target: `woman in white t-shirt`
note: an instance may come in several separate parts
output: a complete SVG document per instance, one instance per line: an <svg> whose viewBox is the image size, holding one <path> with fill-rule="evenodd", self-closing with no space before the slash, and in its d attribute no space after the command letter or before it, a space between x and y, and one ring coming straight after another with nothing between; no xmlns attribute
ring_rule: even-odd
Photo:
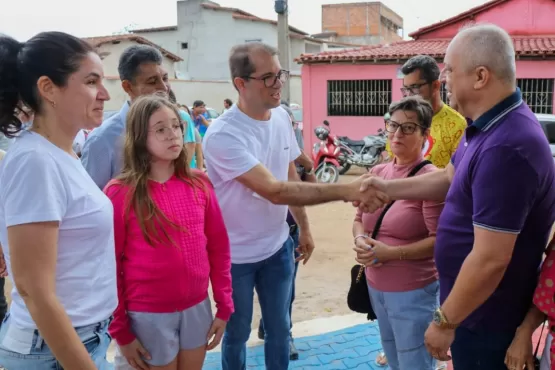
<svg viewBox="0 0 555 370"><path fill-rule="evenodd" d="M106 352L111 339L107 331L111 316L117 304L112 204L88 175L71 146L79 130L97 127L102 122L104 102L110 97L102 83L103 73L102 62L89 44L75 37L59 32L47 32L36 35L24 44L6 36L0 37L0 132L16 139L0 165L0 238L9 274L15 283L10 310L0 329L0 366L12 370L78 369L82 370L109 369ZM30 130L21 131L22 123L17 115L22 103L36 113Z"/></svg>

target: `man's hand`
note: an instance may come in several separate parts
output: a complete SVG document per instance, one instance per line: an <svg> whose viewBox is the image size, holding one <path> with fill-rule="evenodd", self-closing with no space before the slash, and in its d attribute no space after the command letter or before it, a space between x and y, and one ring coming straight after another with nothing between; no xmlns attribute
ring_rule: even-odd
<svg viewBox="0 0 555 370"><path fill-rule="evenodd" d="M448 352L454 340L455 336L455 330L446 329L442 329L436 324L432 322L429 326L425 334L425 344L427 349L432 356L436 359L442 361L447 361L451 360L451 356L448 355Z"/></svg>
<svg viewBox="0 0 555 370"><path fill-rule="evenodd" d="M303 261L303 266L307 263L311 256L314 250L315 246L310 232L304 231L301 228L299 238L299 246L296 251L301 255L296 259L296 262Z"/></svg>
<svg viewBox="0 0 555 370"><path fill-rule="evenodd" d="M352 202L355 207L359 207L364 213L373 213L378 209L389 203L389 197L381 188L373 186L375 182L379 186L380 181L383 182L385 181L370 174L366 174L357 179L350 184L353 193ZM378 180L371 180L373 179L380 179Z"/></svg>

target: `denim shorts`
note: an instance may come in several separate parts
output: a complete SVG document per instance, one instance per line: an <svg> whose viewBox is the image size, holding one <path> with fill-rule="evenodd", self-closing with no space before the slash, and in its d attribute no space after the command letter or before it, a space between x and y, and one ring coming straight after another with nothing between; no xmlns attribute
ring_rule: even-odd
<svg viewBox="0 0 555 370"><path fill-rule="evenodd" d="M56 359L42 337L37 330L29 329L21 329L12 324L8 312L0 330L0 366L10 370L61 370L62 367ZM99 323L75 329L90 355L99 370L109 370L114 368L106 359L106 353L111 342L111 338L107 331L110 323L111 319L107 319Z"/></svg>
<svg viewBox="0 0 555 370"><path fill-rule="evenodd" d="M144 361L153 366L165 366L172 362L181 350L190 350L198 348L207 344L207 336L213 321L210 299L206 298L203 302L181 312L163 313L128 312L132 330L139 341L151 356L151 360ZM116 370L127 370L133 369L121 354L117 347L114 363Z"/></svg>

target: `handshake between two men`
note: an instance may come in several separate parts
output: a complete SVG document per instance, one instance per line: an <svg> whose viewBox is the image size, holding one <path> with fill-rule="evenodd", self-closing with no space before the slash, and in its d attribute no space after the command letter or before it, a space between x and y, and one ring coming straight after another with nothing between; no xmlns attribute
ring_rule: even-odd
<svg viewBox="0 0 555 370"><path fill-rule="evenodd" d="M351 185L353 188L352 199L351 201L354 207L358 207L363 213L372 213L386 205L391 201L390 197L387 193L387 180L383 180L382 178L369 174L365 174L354 181Z"/></svg>

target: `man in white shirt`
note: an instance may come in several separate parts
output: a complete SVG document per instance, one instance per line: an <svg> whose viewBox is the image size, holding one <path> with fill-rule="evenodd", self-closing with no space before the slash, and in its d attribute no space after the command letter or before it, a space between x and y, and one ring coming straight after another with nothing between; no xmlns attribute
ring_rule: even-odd
<svg viewBox="0 0 555 370"><path fill-rule="evenodd" d="M265 330L265 361L267 370L287 370L289 363L290 317L289 308L294 267L293 248L286 220L288 205L300 229L299 245L300 259L306 263L310 257L314 247L304 206L340 200L364 202L374 209L387 200L379 193L363 193L359 191L361 180L346 184L314 184L299 181L294 161L301 155L287 111L280 107L282 86L289 76L289 72L281 69L276 48L260 43L250 43L233 47L229 61L232 79L240 100L211 124L204 138L203 147L208 175L214 185L229 235L231 244L233 295L235 311L227 325L222 347L222 370L246 370L246 345L251 329L254 288L258 293Z"/></svg>

